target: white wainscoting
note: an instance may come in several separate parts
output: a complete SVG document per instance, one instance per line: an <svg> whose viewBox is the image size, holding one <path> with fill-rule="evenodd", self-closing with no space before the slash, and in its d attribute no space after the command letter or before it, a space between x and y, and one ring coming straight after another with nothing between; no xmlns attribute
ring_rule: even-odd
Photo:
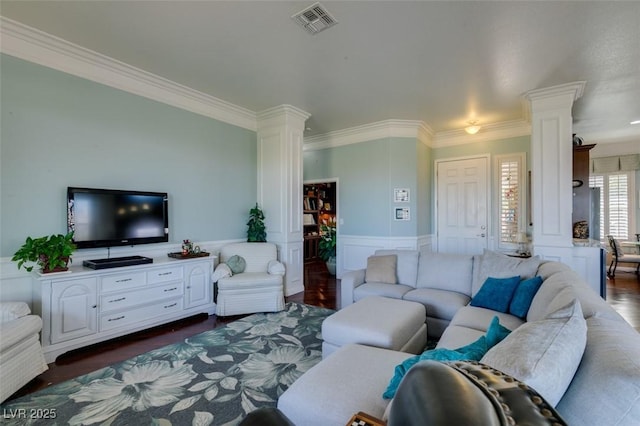
<svg viewBox="0 0 640 426"><path fill-rule="evenodd" d="M415 237L378 237L346 235L339 235L337 241L338 248L337 273L339 279L345 272L366 268L367 260L369 256L373 255L376 250L383 249L390 249L429 250L435 250L435 236L431 235L427 235Z"/></svg>

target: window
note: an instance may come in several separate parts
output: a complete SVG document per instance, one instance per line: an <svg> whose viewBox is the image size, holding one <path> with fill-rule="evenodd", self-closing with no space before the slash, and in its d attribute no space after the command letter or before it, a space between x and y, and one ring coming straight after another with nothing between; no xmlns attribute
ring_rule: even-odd
<svg viewBox="0 0 640 426"><path fill-rule="evenodd" d="M498 180L498 215L499 219L498 230L498 248L511 249L515 248L518 240L518 234L525 231L524 216L523 218L525 190L524 170L525 156L524 152L515 154L496 156L496 173Z"/></svg>
<svg viewBox="0 0 640 426"><path fill-rule="evenodd" d="M632 172L616 172L612 173L595 174L590 176L590 188L600 188L600 240L604 241L606 235L611 235L617 239L626 240L630 240L629 236L633 214L631 199L632 199L634 179Z"/></svg>

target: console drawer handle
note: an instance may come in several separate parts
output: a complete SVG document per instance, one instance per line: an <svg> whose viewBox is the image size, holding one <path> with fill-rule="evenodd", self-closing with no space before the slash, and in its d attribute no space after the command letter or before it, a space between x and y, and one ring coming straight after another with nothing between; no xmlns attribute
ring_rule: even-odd
<svg viewBox="0 0 640 426"><path fill-rule="evenodd" d="M116 283L122 283L130 281L132 281L132 278L126 278L124 279L116 280Z"/></svg>
<svg viewBox="0 0 640 426"><path fill-rule="evenodd" d="M174 288L164 289L164 292L168 292L177 290L177 287L172 287Z"/></svg>
<svg viewBox="0 0 640 426"><path fill-rule="evenodd" d="M109 318L108 320L109 322L114 321L120 320L125 318L125 316L121 316L119 317Z"/></svg>
<svg viewBox="0 0 640 426"><path fill-rule="evenodd" d="M176 306L177 304L177 302L169 305L165 305L164 308L167 309L165 308L170 308Z"/></svg>
<svg viewBox="0 0 640 426"><path fill-rule="evenodd" d="M112 303L121 301L126 300L126 297L121 297L121 298L110 300L109 303Z"/></svg>
<svg viewBox="0 0 640 426"><path fill-rule="evenodd" d="M159 273L158 276L165 276L170 275L173 273L171 272L165 272L163 273Z"/></svg>

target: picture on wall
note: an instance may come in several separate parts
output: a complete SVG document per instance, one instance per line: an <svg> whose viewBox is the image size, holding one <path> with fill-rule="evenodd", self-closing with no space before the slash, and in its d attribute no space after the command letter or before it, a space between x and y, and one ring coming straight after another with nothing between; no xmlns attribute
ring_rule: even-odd
<svg viewBox="0 0 640 426"><path fill-rule="evenodd" d="M399 202L409 202L410 193L408 188L395 188L394 191L394 202L398 203Z"/></svg>
<svg viewBox="0 0 640 426"><path fill-rule="evenodd" d="M394 219L398 221L409 221L410 219L410 209L407 207L395 207L395 210Z"/></svg>

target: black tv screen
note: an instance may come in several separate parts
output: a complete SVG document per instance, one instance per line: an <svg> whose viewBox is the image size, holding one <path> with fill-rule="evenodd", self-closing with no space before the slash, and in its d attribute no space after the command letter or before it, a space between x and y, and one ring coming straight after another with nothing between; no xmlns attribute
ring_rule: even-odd
<svg viewBox="0 0 640 426"><path fill-rule="evenodd" d="M101 189L69 187L67 191L68 231L74 231L74 243L80 248L108 247L152 243L167 242L169 233L168 226L168 193L154 192Z"/></svg>

